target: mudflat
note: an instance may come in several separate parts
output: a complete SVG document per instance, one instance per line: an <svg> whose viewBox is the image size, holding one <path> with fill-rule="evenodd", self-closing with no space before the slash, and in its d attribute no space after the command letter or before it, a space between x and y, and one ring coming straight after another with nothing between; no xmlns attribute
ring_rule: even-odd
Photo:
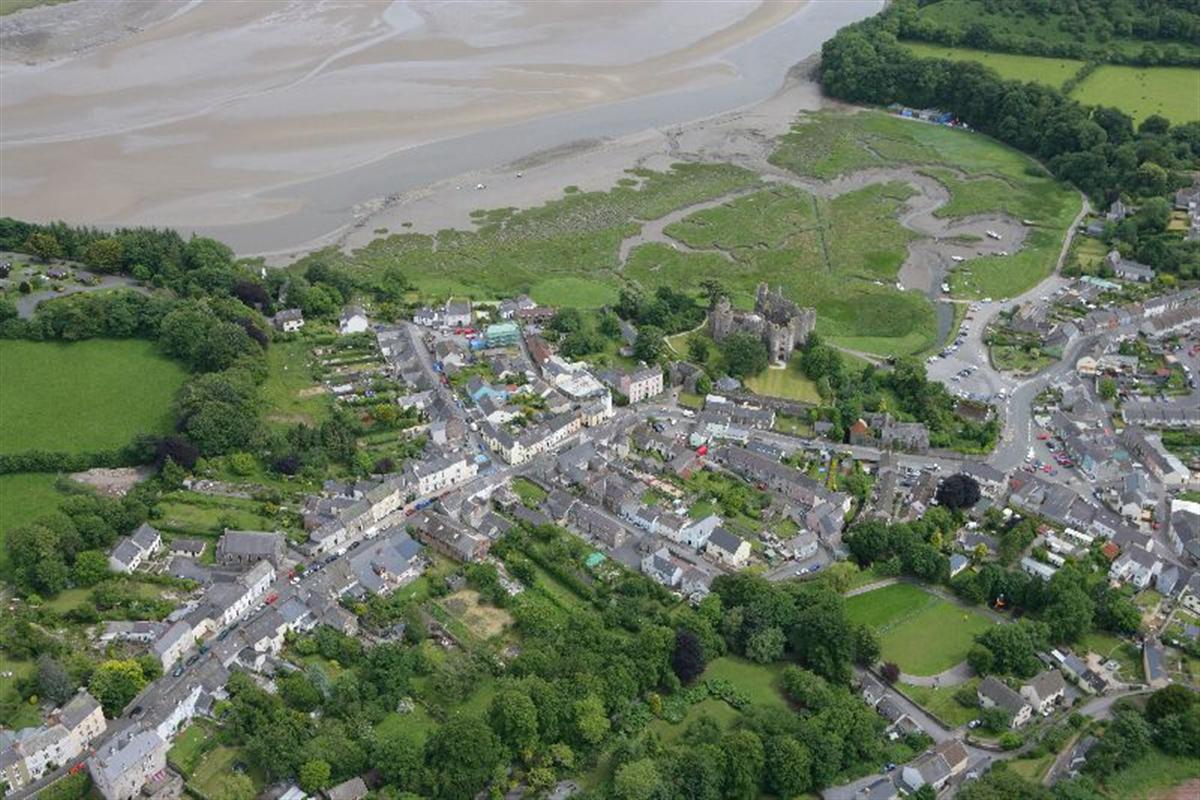
<svg viewBox="0 0 1200 800"><path fill-rule="evenodd" d="M258 250L297 245L345 224L356 204L375 202L387 192L366 184L355 194L363 168L423 146L640 98L683 95L736 83L754 61L729 57L732 51L805 14L806 0L743 2L550 3L525 0L462 3L412 2L313 3L302 0L200 3L164 0L80 0L23 12L0 19L1 201L6 214L35 220L66 219L97 224L155 224L210 231L235 230L295 216L330 193L327 181L346 174L346 184L336 186L338 214L274 228L269 236L243 237L238 249ZM813 0L822 13L811 15L813 28L831 26L824 11L863 17L878 8L878 2L831 3ZM771 69L769 81L776 90L786 70ZM464 171L451 163L441 178ZM797 45L795 61L809 54Z"/></svg>

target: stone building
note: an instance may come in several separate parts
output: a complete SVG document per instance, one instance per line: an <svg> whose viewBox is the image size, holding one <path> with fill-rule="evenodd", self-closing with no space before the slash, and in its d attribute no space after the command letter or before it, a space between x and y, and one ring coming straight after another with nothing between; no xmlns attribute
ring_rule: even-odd
<svg viewBox="0 0 1200 800"><path fill-rule="evenodd" d="M779 364L786 363L793 351L804 344L815 327L816 313L813 308L801 308L795 303L783 297L781 291L771 291L768 285L764 283L757 287L755 308L753 312L735 311L727 297L720 298L709 314L709 327L712 338L719 342L732 333L745 332L758 336L767 348L770 361Z"/></svg>

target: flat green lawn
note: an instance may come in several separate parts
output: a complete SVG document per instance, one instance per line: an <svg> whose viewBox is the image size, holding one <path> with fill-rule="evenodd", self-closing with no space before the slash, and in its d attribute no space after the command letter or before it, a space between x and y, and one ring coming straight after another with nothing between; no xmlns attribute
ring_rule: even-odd
<svg viewBox="0 0 1200 800"><path fill-rule="evenodd" d="M186 779L194 773L201 758L212 743L214 733L208 723L201 721L190 725L176 738L168 752L168 762L177 768Z"/></svg>
<svg viewBox="0 0 1200 800"><path fill-rule="evenodd" d="M787 708L788 704L781 692L779 680L785 665L781 664L762 665L732 656L724 656L709 663L702 677L706 679L721 679L729 681L737 690L746 695L752 704L758 706L774 706L780 708Z"/></svg>
<svg viewBox="0 0 1200 800"><path fill-rule="evenodd" d="M1009 768L1026 779L1034 782L1039 783L1056 758L1056 754L1049 753L1036 758L1018 758L1008 762Z"/></svg>
<svg viewBox="0 0 1200 800"><path fill-rule="evenodd" d="M1057 88L1074 75L1084 66L1084 62L1067 59L1037 57L1018 54L999 53L915 42L903 42L906 48L921 58L936 58L957 61L974 61L996 70L1005 79L1033 82Z"/></svg>
<svg viewBox="0 0 1200 800"><path fill-rule="evenodd" d="M1152 748L1150 753L1108 779L1103 787L1106 794L1115 800L1149 800L1163 796L1163 791L1192 779L1200 778L1200 759L1170 756Z"/></svg>
<svg viewBox="0 0 1200 800"><path fill-rule="evenodd" d="M166 496L159 506L163 516L154 522L159 528L182 534L216 536L226 527L244 530L275 530L280 527L277 520L260 512L255 503L231 498L221 498L215 503L205 497L197 497L186 492L179 492Z"/></svg>
<svg viewBox="0 0 1200 800"><path fill-rule="evenodd" d="M536 484L526 478L518 477L512 481L511 485L514 491L526 505L535 507L543 501L547 495L546 491Z"/></svg>
<svg viewBox="0 0 1200 800"><path fill-rule="evenodd" d="M746 380L747 387L759 394L790 399L815 404L821 402L815 383L800 373L798 366L798 358L793 358L786 367L769 369Z"/></svg>
<svg viewBox="0 0 1200 800"><path fill-rule="evenodd" d="M1072 98L1086 104L1111 106L1119 108L1132 116L1136 123L1155 113L1179 124L1200 120L1200 69L1183 67L1156 67L1150 68L1106 65L1098 68L1079 84L1071 94Z"/></svg>
<svg viewBox="0 0 1200 800"><path fill-rule="evenodd" d="M978 716L979 709L974 707L969 708L958 703L954 696L961 686L947 687L927 687L902 684L900 688L916 703L942 721L952 727L957 727L965 724ZM981 680L977 678L972 678L966 684L975 687Z"/></svg>
<svg viewBox="0 0 1200 800"><path fill-rule="evenodd" d="M871 626L880 636L882 660L897 663L904 672L915 675L934 675L963 661L977 634L988 628L992 623L976 611L959 607L935 596L912 584L899 583L846 599L847 616L854 622Z"/></svg>
<svg viewBox="0 0 1200 800"><path fill-rule="evenodd" d="M206 754L195 767L195 771L188 783L193 785L206 796L211 796L220 779L232 773L239 764L253 780L256 790L261 790L266 785L266 775L261 765L251 765L241 749L223 746L218 746Z"/></svg>
<svg viewBox="0 0 1200 800"><path fill-rule="evenodd" d="M531 297L540 304L554 306L571 306L583 308L596 308L615 303L618 297L618 290L614 285L578 277L563 277L544 280L532 286Z"/></svg>
<svg viewBox="0 0 1200 800"><path fill-rule="evenodd" d="M422 742L438 724L419 703L414 708L410 713L404 714L393 712L385 716L375 727L376 734L382 737L398 730L408 732Z"/></svg>
<svg viewBox="0 0 1200 800"><path fill-rule="evenodd" d="M3 547L4 533L8 530L28 523L42 515L54 511L64 496L55 489L56 475L49 473L15 473L0 476L0 575L6 574L8 566L7 549Z"/></svg>
<svg viewBox="0 0 1200 800"><path fill-rule="evenodd" d="M268 376L260 390L260 395L268 407L267 419L283 423L305 422L310 424L319 423L328 417L332 405L331 396L323 391L318 392L313 390L324 388L311 377L314 359L311 350L311 341L303 337L288 341L277 341L272 343L268 350Z"/></svg>
<svg viewBox="0 0 1200 800"><path fill-rule="evenodd" d="M1109 633L1091 631L1081 637L1075 649L1081 653L1095 652L1105 660L1112 659L1119 663L1122 675L1126 680L1135 682L1142 679L1143 673L1140 650Z"/></svg>
<svg viewBox="0 0 1200 800"><path fill-rule="evenodd" d="M15 452L31 449L76 452L118 447L129 443L138 433L163 433L172 429L172 401L186 374L180 365L158 354L152 342L137 340L94 340L72 343L8 340L0 342L0 452Z"/></svg>

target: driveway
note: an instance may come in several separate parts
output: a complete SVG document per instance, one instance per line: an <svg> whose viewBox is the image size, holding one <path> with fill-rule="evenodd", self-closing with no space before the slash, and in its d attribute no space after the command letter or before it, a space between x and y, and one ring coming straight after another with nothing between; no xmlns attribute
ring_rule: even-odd
<svg viewBox="0 0 1200 800"><path fill-rule="evenodd" d="M77 284L64 287L61 291L43 290L19 296L15 303L19 318L28 319L32 318L38 306L43 302L73 294L118 289L128 289L148 295L151 291L130 277L108 275L100 277L98 283L94 285Z"/></svg>

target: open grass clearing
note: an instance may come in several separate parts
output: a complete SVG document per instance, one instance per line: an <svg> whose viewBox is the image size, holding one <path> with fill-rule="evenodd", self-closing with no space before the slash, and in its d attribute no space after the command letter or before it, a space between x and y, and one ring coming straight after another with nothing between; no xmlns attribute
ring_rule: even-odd
<svg viewBox="0 0 1200 800"><path fill-rule="evenodd" d="M12 453L32 449L72 452L92 451L128 445L137 434L164 434L172 429L172 401L186 374L181 366L158 353L153 343L141 340L92 340L70 343L0 340L0 452Z"/></svg>
<svg viewBox="0 0 1200 800"><path fill-rule="evenodd" d="M729 681L736 689L747 697L753 705L767 707L788 708L788 704L781 691L780 681L784 666L782 663L763 665L732 656L724 656L711 661L703 674L702 679L715 679Z"/></svg>
<svg viewBox="0 0 1200 800"><path fill-rule="evenodd" d="M433 730L437 727L437 723L420 704L414 704L413 710L408 713L392 712L385 716L380 722L376 724L374 730L379 737L384 738L396 731L402 731L423 742Z"/></svg>
<svg viewBox="0 0 1200 800"><path fill-rule="evenodd" d="M313 377L314 362L310 341L302 336L291 340L273 342L267 352L268 376L260 389L260 396L268 408L267 417L269 421L284 423L304 422L310 424L319 423L328 417L332 406L331 397Z"/></svg>
<svg viewBox="0 0 1200 800"><path fill-rule="evenodd" d="M994 69L1005 79L1036 83L1057 88L1074 75L1084 66L1084 62L1070 59L1040 57L1017 54L1001 53L906 41L903 46L921 58L935 58L956 61L973 61Z"/></svg>
<svg viewBox="0 0 1200 800"><path fill-rule="evenodd" d="M168 763L175 767L186 779L192 776L205 753L215 745L214 732L208 722L202 720L193 722L176 738L168 752Z"/></svg>
<svg viewBox="0 0 1200 800"><path fill-rule="evenodd" d="M243 772L251 778L257 792L266 786L266 774L261 765L252 764L242 749L220 745L206 753L198 762L188 784L192 786L204 797L213 797L223 778L237 772Z"/></svg>
<svg viewBox="0 0 1200 800"><path fill-rule="evenodd" d="M463 624L475 638L486 640L503 633L514 622L511 614L504 610L480 603L480 594L476 591L467 589L448 596L439 601L439 605Z"/></svg>
<svg viewBox="0 0 1200 800"><path fill-rule="evenodd" d="M1072 91L1071 97L1085 104L1116 107L1131 115L1136 123L1152 115L1160 115L1178 124L1200 120L1200 69L1185 67L1138 67L1118 65L1105 65L1097 68Z"/></svg>
<svg viewBox="0 0 1200 800"><path fill-rule="evenodd" d="M963 661L977 634L987 629L993 623L976 611L960 607L936 596L912 584L901 582L846 599L847 616L855 623L868 625L876 630L880 637L883 661L896 662L904 672L915 675L934 675Z"/></svg>
<svg viewBox="0 0 1200 800"><path fill-rule="evenodd" d="M910 698L928 712L951 727L959 727L978 717L979 709L975 707L965 707L956 700L954 694L963 686L945 687L930 687L901 684L899 688ZM975 688L980 682L980 678L971 678L965 685Z"/></svg>
<svg viewBox="0 0 1200 800"><path fill-rule="evenodd" d="M541 487L524 477L519 476L511 482L512 490L519 496L523 503L532 507L535 507L543 501L547 496L547 492Z"/></svg>
<svg viewBox="0 0 1200 800"><path fill-rule="evenodd" d="M1040 783L1044 775L1055 760L1056 754L1049 753L1035 758L1021 757L1007 763L1010 770L1035 783Z"/></svg>
<svg viewBox="0 0 1200 800"><path fill-rule="evenodd" d="M59 503L65 496L55 488L56 475L49 473L14 473L0 476L0 575L6 575L8 568L8 553L4 543L4 535L9 529L27 524L44 515L55 511Z"/></svg>
<svg viewBox="0 0 1200 800"><path fill-rule="evenodd" d="M747 378L746 383L747 387L758 394L783 398L815 404L820 403L820 396L817 391L815 383L800 372L797 357L793 357L784 368L770 368L757 375Z"/></svg>
<svg viewBox="0 0 1200 800"><path fill-rule="evenodd" d="M1107 779L1103 785L1103 791L1114 800L1154 800L1170 796L1166 790L1193 779L1200 778L1200 759L1172 756L1153 748L1147 755Z"/></svg>

